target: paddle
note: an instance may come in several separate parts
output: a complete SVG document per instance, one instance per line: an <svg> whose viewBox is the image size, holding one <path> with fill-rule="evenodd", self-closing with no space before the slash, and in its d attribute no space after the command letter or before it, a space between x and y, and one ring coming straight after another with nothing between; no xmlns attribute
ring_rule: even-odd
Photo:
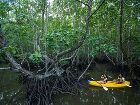
<svg viewBox="0 0 140 105"><path fill-rule="evenodd" d="M103 87L103 88L106 92L108 89L108 88L104 86L93 78L90 79L94 80Z"/></svg>
<svg viewBox="0 0 140 105"><path fill-rule="evenodd" d="M125 83L126 86L131 87L133 86L126 84Z"/></svg>

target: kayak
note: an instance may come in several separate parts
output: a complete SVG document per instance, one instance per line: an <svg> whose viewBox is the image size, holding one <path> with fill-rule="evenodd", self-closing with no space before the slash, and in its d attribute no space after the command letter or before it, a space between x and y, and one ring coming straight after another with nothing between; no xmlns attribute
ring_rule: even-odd
<svg viewBox="0 0 140 105"><path fill-rule="evenodd" d="M130 82L129 81L125 81L125 82L119 84L113 81L107 81L107 83L103 84L99 83L99 81L95 81L91 80L93 81L89 81L89 84L93 86L102 87L109 87L114 88L125 87L129 87L130 86Z"/></svg>

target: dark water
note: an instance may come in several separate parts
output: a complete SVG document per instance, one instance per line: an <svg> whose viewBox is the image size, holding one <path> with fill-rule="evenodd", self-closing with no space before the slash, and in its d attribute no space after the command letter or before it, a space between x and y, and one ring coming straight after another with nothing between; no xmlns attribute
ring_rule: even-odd
<svg viewBox="0 0 140 105"><path fill-rule="evenodd" d="M55 105L140 105L140 88L138 87L116 88L113 89L111 88L110 87L108 91L106 91L102 88L100 88L90 87L86 81L84 81L80 83L82 84L81 88L79 88L80 92L79 94L75 96L71 95L66 95L62 94L55 97L54 102L55 100ZM117 76L115 72L111 71L107 71L111 69L112 68L108 65L104 64L97 64L95 68L89 72L88 71L88 75L89 75L95 79L99 80L102 73L105 73L110 76L110 80L115 79L112 77L116 77Z"/></svg>
<svg viewBox="0 0 140 105"><path fill-rule="evenodd" d="M18 74L13 72L9 70L0 70L0 105L23 105L25 98L23 97L25 97L23 88L22 83L21 85L18 81ZM0 68L8 66L6 65L0 65Z"/></svg>
<svg viewBox="0 0 140 105"><path fill-rule="evenodd" d="M104 90L100 88L83 88L85 89L81 89L80 94L78 96L64 95L59 95L55 101L55 105L140 105L140 92L139 94L138 90L131 88L115 89L110 89L107 91Z"/></svg>
<svg viewBox="0 0 140 105"><path fill-rule="evenodd" d="M88 81L82 81L81 84L82 84L80 88L79 86L79 91L80 91L78 95L60 94L53 97L54 103L54 105L140 105L140 89L139 87L123 88L110 89L107 91L106 91L102 88L100 88L90 87L87 82ZM21 85L18 81L18 74L12 72L8 70L0 70L0 105L24 105L25 100L25 96L22 84ZM110 66L103 64L98 64L94 69L87 73L89 75L95 79L99 79L101 74L104 73L109 74L112 80L115 75L113 72L108 71L109 68L110 70ZM3 65L0 66L1 68Z"/></svg>

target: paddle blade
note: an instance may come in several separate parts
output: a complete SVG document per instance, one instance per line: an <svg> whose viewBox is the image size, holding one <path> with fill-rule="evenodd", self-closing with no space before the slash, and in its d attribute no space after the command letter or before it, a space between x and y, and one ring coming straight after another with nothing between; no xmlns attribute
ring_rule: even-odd
<svg viewBox="0 0 140 105"><path fill-rule="evenodd" d="M103 87L104 90L107 91L108 91L108 88L107 87Z"/></svg>
<svg viewBox="0 0 140 105"><path fill-rule="evenodd" d="M128 87L133 87L129 85L128 85Z"/></svg>
<svg viewBox="0 0 140 105"><path fill-rule="evenodd" d="M94 80L96 79L92 78L90 79Z"/></svg>
<svg viewBox="0 0 140 105"><path fill-rule="evenodd" d="M131 87L133 86L126 84L125 83L126 86Z"/></svg>

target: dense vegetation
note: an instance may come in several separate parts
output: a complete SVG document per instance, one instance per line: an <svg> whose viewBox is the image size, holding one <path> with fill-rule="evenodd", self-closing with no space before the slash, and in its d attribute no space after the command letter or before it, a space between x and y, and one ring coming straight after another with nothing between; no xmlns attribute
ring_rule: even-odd
<svg viewBox="0 0 140 105"><path fill-rule="evenodd" d="M0 2L0 9L1 7L0 14L1 24L3 24L3 28L4 34L9 45L4 49L10 51L14 55L23 58L32 54L35 56L41 57L36 52L41 53L39 54L46 53L50 55L48 56L53 56L68 48L72 47L79 39L80 35L85 31L85 23L87 8L87 6L78 1L72 0L54 0L54 2L50 4L50 3L43 0L38 1L26 0L13 1L15 0L8 1L4 0ZM119 51L119 33L120 5L120 1L113 1L107 0L102 6L92 17L90 21L89 29L86 34L90 34L88 35L84 44L80 49L78 53L80 55L86 55L95 56L100 53L111 54L113 57L118 58L117 54ZM122 27L123 31L122 41L123 55L126 62L129 59L139 59L140 41L139 30L138 28L140 19L139 15L140 9L138 0L126 0L124 2ZM95 0L92 4L92 11L96 10L99 5L101 1ZM33 60L37 58L29 57Z"/></svg>
<svg viewBox="0 0 140 105"><path fill-rule="evenodd" d="M16 69L20 69L19 71L23 74L27 76L28 75L33 78L43 79L50 76L52 74L48 71L58 70L57 75L61 75L64 71L61 67L67 64L71 64L75 61L79 61L79 59L83 58L83 60L97 57L98 58L104 56L110 61L114 64L126 64L130 69L132 64L137 63L136 61L140 60L140 53L139 55L140 47L140 32L139 28L140 22L140 5L139 0L80 0L54 0L51 2L48 0L0 0L0 23L2 27L0 33L1 33L0 38L1 43L0 50L0 61L2 62L5 56L13 64ZM45 62L44 64L46 69L44 73L40 72L40 68L44 70L41 66L37 72L28 72L29 67L22 68L16 65L18 64L14 61L13 57L17 59L18 63L22 64L27 61L37 64L41 62ZM63 74L64 79L73 79ZM47 84L49 80L51 81L53 77L52 77L43 85ZM70 60L72 63L66 62ZM35 77L33 73L37 74ZM90 63L90 60L87 61Z"/></svg>

